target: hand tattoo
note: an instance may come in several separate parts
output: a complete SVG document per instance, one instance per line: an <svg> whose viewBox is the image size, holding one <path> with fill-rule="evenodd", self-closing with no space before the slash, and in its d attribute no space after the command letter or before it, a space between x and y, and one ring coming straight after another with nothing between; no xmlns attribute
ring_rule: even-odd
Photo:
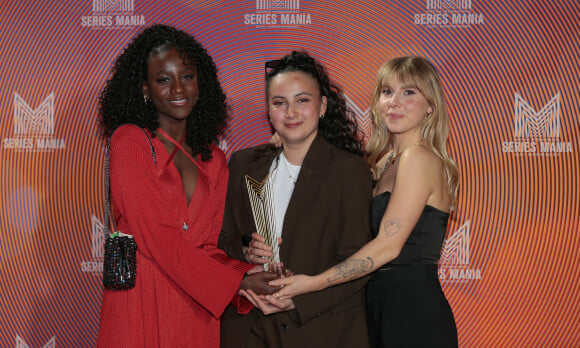
<svg viewBox="0 0 580 348"><path fill-rule="evenodd" d="M400 218L396 217L397 218L390 218L385 221L382 228L383 232L385 233L386 237L390 237L394 236L400 232L401 228Z"/></svg>
<svg viewBox="0 0 580 348"><path fill-rule="evenodd" d="M336 272L334 276L330 278L326 278L328 283L332 283L338 280L342 279L346 279L350 280L355 279L367 273L372 270L374 265L374 261L369 256L365 259L353 259L355 260L348 259L343 262L335 267Z"/></svg>

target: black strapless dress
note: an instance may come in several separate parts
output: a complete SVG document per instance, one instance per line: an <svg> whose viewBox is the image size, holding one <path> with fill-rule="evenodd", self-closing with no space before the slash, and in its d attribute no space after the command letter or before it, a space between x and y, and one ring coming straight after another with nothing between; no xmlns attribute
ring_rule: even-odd
<svg viewBox="0 0 580 348"><path fill-rule="evenodd" d="M457 331L452 311L439 283L437 268L441 248L446 230L449 214L427 205L420 218L406 242L399 256L394 260L373 273L367 287L367 313L371 346L376 348L393 347L458 347ZM377 235L380 223L386 209L390 196L390 192L384 192L373 199L371 210L371 227L373 235Z"/></svg>

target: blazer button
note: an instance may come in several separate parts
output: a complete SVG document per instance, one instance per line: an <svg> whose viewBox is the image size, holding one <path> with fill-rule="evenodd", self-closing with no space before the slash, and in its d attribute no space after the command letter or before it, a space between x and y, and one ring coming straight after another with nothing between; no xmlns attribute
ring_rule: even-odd
<svg viewBox="0 0 580 348"><path fill-rule="evenodd" d="M189 229L189 225L188 225L185 223L184 222L182 228L185 232L186 231Z"/></svg>
<svg viewBox="0 0 580 348"><path fill-rule="evenodd" d="M289 326L285 323L281 324L280 326L282 330L283 331L287 331L288 327Z"/></svg>

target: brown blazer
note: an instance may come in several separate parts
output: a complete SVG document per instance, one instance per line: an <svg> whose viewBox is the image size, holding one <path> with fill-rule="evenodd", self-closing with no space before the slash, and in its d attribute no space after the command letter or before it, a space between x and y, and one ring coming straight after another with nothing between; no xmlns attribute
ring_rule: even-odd
<svg viewBox="0 0 580 348"><path fill-rule="evenodd" d="M297 274L317 274L339 263L351 255L371 239L369 224L369 210L372 197L372 180L367 164L362 158L338 149L318 135L311 146L303 162L284 220L280 257L285 266ZM221 339L223 347L324 347L368 347L368 335L365 311L364 287L367 277L317 292L298 296L293 299L296 309L267 316L256 309L246 316L238 315L231 304L222 317ZM218 245L232 257L243 260L241 235L249 235L256 230L244 178L246 174L260 181L267 175L271 164L280 151L266 145L235 152L230 161L230 173L224 221ZM267 341L259 343L247 341L250 328L264 335Z"/></svg>

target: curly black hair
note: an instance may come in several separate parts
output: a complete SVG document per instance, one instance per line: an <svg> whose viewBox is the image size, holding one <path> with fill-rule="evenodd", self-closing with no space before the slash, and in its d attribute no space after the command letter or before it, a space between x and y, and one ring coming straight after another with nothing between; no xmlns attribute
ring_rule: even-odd
<svg viewBox="0 0 580 348"><path fill-rule="evenodd" d="M192 148L194 156L201 153L203 160L209 160L211 156L211 144L216 142L218 136L225 126L227 113L226 97L219 83L215 64L204 48L193 36L169 26L157 24L145 29L128 44L124 51L117 59L112 69L112 77L107 82L100 97L100 125L105 137L109 138L119 126L129 123L135 124L154 133L159 127L157 112L151 103L145 103L142 87L147 78L147 69L148 59L154 55L175 47L184 61L194 63L198 72L199 97L187 121L186 137L185 141Z"/></svg>
<svg viewBox="0 0 580 348"><path fill-rule="evenodd" d="M266 63L266 68L272 68L266 74L266 88L267 90L273 77L281 73L287 72L300 71L312 76L317 82L319 86L321 96L327 97L327 107L325 115L319 120L318 127L318 132L328 141L340 149L362 156L364 152L364 149L353 112L347 107L345 98L340 88L336 85L330 82L328 75L323 66L312 58L306 51L294 51L290 54L285 56L279 60L270 61Z"/></svg>

